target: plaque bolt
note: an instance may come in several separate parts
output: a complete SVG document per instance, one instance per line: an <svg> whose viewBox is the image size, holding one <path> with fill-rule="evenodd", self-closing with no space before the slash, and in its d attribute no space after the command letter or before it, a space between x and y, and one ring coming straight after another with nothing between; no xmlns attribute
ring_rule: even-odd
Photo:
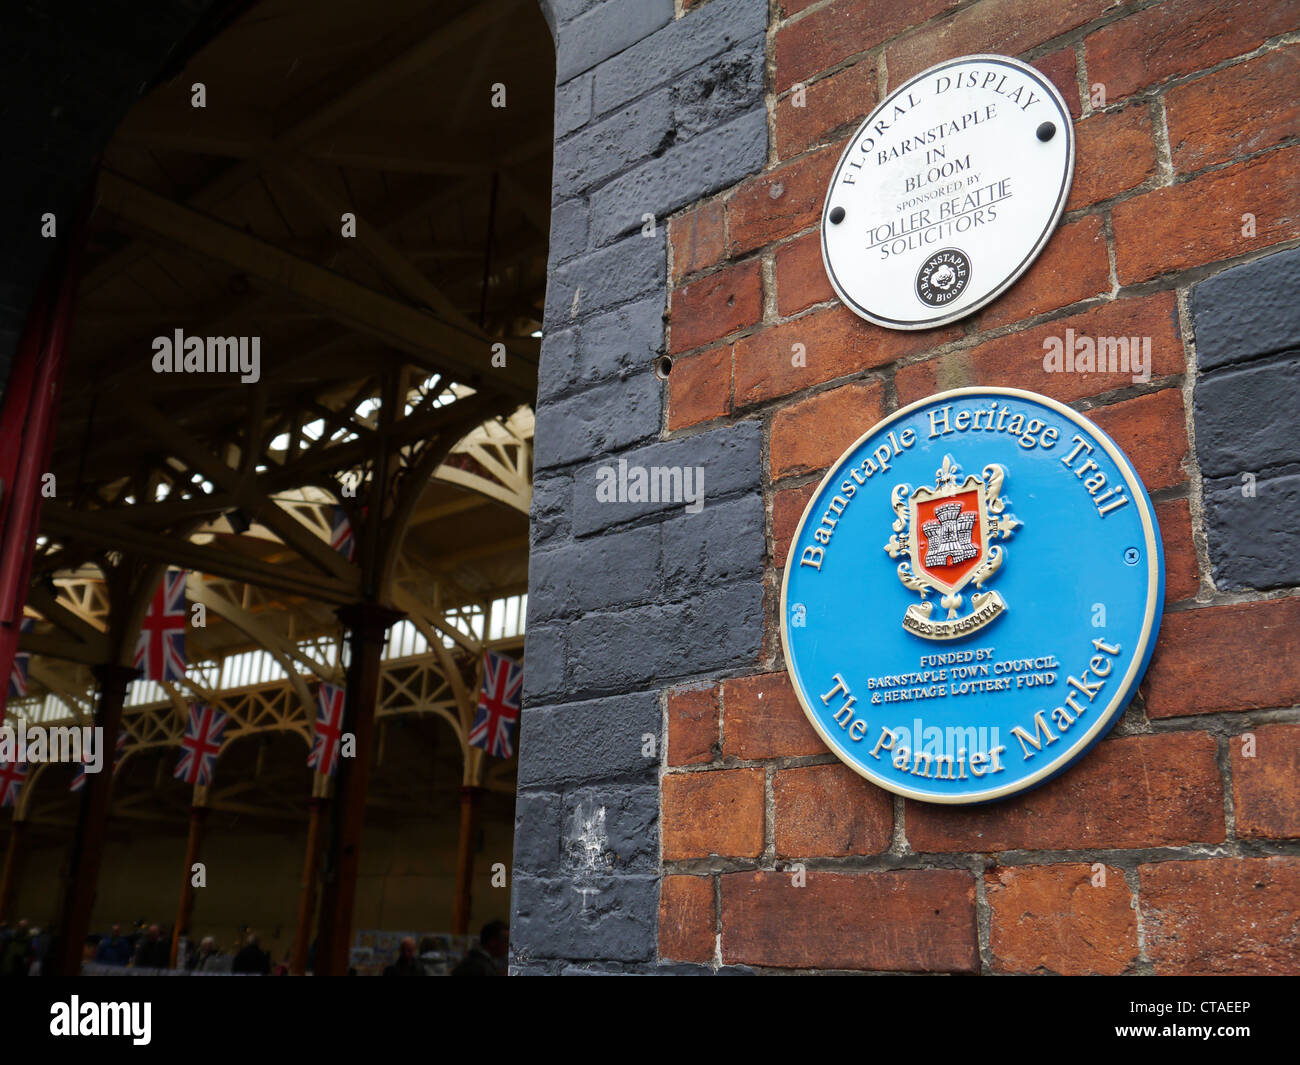
<svg viewBox="0 0 1300 1065"><path fill-rule="evenodd" d="M1125 549L1124 556L1124 560L1128 565L1132 566L1138 563L1140 556L1138 549L1132 547Z"/></svg>
<svg viewBox="0 0 1300 1065"><path fill-rule="evenodd" d="M1049 121L1043 123L1038 126L1036 132L1037 138L1041 141L1046 142L1052 139L1056 132L1056 125Z"/></svg>
<svg viewBox="0 0 1300 1065"><path fill-rule="evenodd" d="M832 224L838 224L843 221L846 212L842 206L837 206L830 211L829 218Z"/></svg>

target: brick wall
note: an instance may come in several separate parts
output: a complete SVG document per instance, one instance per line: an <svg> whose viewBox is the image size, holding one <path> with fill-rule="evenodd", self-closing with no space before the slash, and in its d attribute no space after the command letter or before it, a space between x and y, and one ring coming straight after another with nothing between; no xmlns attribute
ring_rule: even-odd
<svg viewBox="0 0 1300 1065"><path fill-rule="evenodd" d="M542 4L556 32L557 74L551 257L537 406L528 624L513 884L513 971L625 970L656 965L660 869L659 809L664 683L751 667L762 654L764 623L764 506L760 489L763 426L747 419L664 440L664 386L655 366L665 347L669 215L758 171L767 157L767 116L764 104L767 0L716 0L679 18L671 0L558 0ZM601 502L596 492L602 469L620 465L705 470L703 512L688 514L681 503Z"/></svg>
<svg viewBox="0 0 1300 1065"><path fill-rule="evenodd" d="M556 230L539 414L528 682L517 850L542 840L515 880L517 968L694 966L928 972L1190 973L1300 971L1300 711L1300 605L1295 526L1300 485L1297 280L1300 276L1297 117L1300 3L1233 0L967 0L789 0L660 4L656 29L625 27L637 40L585 32L626 4L555 1L558 54ZM986 808L950 808L905 801L873 787L829 755L804 718L783 669L777 625L779 579L796 521L825 469L881 416L938 390L969 385L1016 386L1053 396L1093 418L1132 458L1156 504L1167 560L1166 618L1146 682L1112 735L1073 769L1041 789ZM859 320L836 301L821 265L817 226L830 172L857 123L900 82L939 60L978 51L1017 55L1050 76L1075 114L1078 144L1074 187L1061 226L1033 267L999 300L953 327L891 333ZM696 518L594 502L593 469L623 456L705 466L707 505ZM1064 333L1151 337L1152 376L1044 373L1042 340ZM728 56L752 71L741 37L761 48L761 91L708 131L664 110ZM590 815L603 807L609 844L600 873L637 881L636 905L592 879ZM751 121L754 106L767 121L758 164L741 163L736 130ZM660 719L665 727L659 765L638 763L628 749ZM667 212L667 241L626 235L643 212ZM661 343L674 362L662 385L650 365ZM635 936L604 935L600 921L636 923ZM560 920L593 933L587 941L541 923Z"/></svg>

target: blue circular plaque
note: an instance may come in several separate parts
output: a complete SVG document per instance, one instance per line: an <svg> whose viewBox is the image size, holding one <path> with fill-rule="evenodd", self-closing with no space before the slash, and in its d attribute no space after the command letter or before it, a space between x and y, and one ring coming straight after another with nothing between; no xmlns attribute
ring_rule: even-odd
<svg viewBox="0 0 1300 1065"><path fill-rule="evenodd" d="M1000 799L1042 784L1068 767L1105 735L1126 708L1152 655L1163 607L1164 565L1160 535L1149 496L1129 461L1107 434L1072 409L1041 395L1015 389L971 388L941 393L900 410L863 435L833 466L806 507L789 552L782 588L782 643L792 683L808 718L832 751L859 774L894 793L936 803L979 803Z"/></svg>

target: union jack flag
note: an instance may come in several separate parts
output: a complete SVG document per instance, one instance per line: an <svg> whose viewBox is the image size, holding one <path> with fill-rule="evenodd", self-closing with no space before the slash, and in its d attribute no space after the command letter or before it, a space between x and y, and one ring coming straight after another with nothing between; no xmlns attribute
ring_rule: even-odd
<svg viewBox="0 0 1300 1065"><path fill-rule="evenodd" d="M157 681L179 681L185 679L186 671L185 631L187 606L185 588L186 570L168 570L154 594L137 641L133 665L142 671L146 679Z"/></svg>
<svg viewBox="0 0 1300 1065"><path fill-rule="evenodd" d="M331 527L331 546L350 562L354 560L355 548L355 542L351 525L343 508L336 505L333 509Z"/></svg>
<svg viewBox="0 0 1300 1065"><path fill-rule="evenodd" d="M70 785L70 791L75 792L82 790L88 778L86 767L88 763L88 759L84 757ZM110 775L114 771L124 749L128 738L125 730L119 730L112 762L109 768Z"/></svg>
<svg viewBox="0 0 1300 1065"><path fill-rule="evenodd" d="M7 698L24 697L28 692L28 678L31 653L19 651L15 653L10 673L7 690ZM20 624L20 633L27 633L33 630L34 620L29 618L23 618Z"/></svg>
<svg viewBox="0 0 1300 1065"><path fill-rule="evenodd" d="M469 737L469 744L479 747L500 758L507 758L514 754L513 732L520 715L523 675L522 666L513 660L488 650L484 652L483 683L475 718Z"/></svg>
<svg viewBox="0 0 1300 1065"><path fill-rule="evenodd" d="M16 806L19 794L26 778L28 767L25 762L12 763L0 762L0 807L11 807Z"/></svg>
<svg viewBox="0 0 1300 1065"><path fill-rule="evenodd" d="M318 693L318 716L314 725L315 735L313 746L307 760L308 766L328 776L332 776L337 768L340 752L345 692L342 687L321 683Z"/></svg>
<svg viewBox="0 0 1300 1065"><path fill-rule="evenodd" d="M228 715L209 706L192 705L185 735L181 743L184 752L173 775L189 784L208 785L211 781L216 759L220 750L223 731L228 720Z"/></svg>

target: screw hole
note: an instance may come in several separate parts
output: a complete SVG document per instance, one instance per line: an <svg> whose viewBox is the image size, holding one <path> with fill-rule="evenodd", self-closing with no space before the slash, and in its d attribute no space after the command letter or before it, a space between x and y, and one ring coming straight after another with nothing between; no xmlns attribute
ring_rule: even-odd
<svg viewBox="0 0 1300 1065"><path fill-rule="evenodd" d="M1050 122L1044 122L1037 127L1036 133L1038 140L1045 142L1051 140L1054 136L1056 132L1056 128L1055 124Z"/></svg>
<svg viewBox="0 0 1300 1065"><path fill-rule="evenodd" d="M674 362L670 356L664 355L655 359L653 365L656 376L663 380L667 380L670 374Z"/></svg>
<svg viewBox="0 0 1300 1065"><path fill-rule="evenodd" d="M829 219L832 224L839 224L845 218L845 209L841 206L837 206L830 211Z"/></svg>

